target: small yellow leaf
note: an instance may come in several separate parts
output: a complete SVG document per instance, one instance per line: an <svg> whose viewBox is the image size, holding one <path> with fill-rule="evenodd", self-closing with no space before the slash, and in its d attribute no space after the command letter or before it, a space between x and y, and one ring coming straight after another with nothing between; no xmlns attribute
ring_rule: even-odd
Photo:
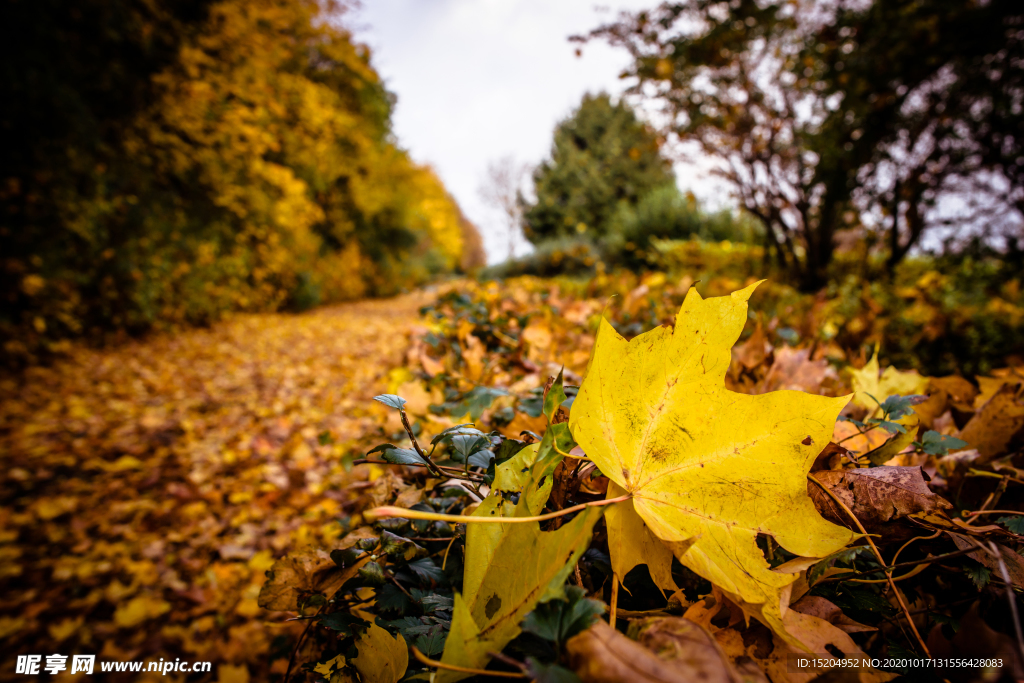
<svg viewBox="0 0 1024 683"><path fill-rule="evenodd" d="M146 621L160 616L169 611L171 607L169 603L149 595L141 595L116 608L114 615L114 622L119 626L126 628L134 627Z"/></svg>
<svg viewBox="0 0 1024 683"><path fill-rule="evenodd" d="M245 664L237 665L221 664L217 666L218 676L217 683L249 683L250 679L250 675L248 669Z"/></svg>
<svg viewBox="0 0 1024 683"><path fill-rule="evenodd" d="M852 386L855 392L854 404L869 410L869 416L875 414L879 407L876 401L883 402L891 395L901 396L923 394L928 385L928 378L920 375L914 370L902 372L890 365L880 376L877 348L871 359L861 370L850 370Z"/></svg>
<svg viewBox="0 0 1024 683"><path fill-rule="evenodd" d="M402 634L393 637L384 629L373 623L368 630L356 641L358 656L351 662L359 673L364 683L396 683L404 676L408 663L408 650Z"/></svg>
<svg viewBox="0 0 1024 683"><path fill-rule="evenodd" d="M314 672L319 673L329 678L334 671L342 669L346 665L346 660L343 655L339 655L326 662L317 664L314 668Z"/></svg>

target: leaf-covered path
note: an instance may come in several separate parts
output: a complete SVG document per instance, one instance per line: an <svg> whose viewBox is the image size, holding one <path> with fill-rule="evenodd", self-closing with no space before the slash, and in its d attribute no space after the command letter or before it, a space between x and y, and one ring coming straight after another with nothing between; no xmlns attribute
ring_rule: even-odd
<svg viewBox="0 0 1024 683"><path fill-rule="evenodd" d="M54 367L32 369L23 378L2 380L0 406L0 450L4 455L0 508L0 647L7 655L0 679L11 673L15 653L97 654L102 659L150 659L164 657L214 661L213 680L265 679L274 636L296 623L269 622L255 601L267 567L286 550L339 537L350 480L340 460L350 449L380 435L386 410L369 399L387 388L389 370L403 364L410 333L419 321L418 308L434 296L420 291L390 300L358 302L299 315L249 315L202 330L161 336L103 351L81 350ZM322 445L317 436L327 431L346 440Z"/></svg>

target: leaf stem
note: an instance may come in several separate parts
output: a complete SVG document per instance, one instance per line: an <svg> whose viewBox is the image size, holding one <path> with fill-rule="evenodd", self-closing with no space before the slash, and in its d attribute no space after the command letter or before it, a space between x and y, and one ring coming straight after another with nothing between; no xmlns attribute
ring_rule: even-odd
<svg viewBox="0 0 1024 683"><path fill-rule="evenodd" d="M399 410L403 426L408 435L413 446L418 455L422 458L427 465L436 475L443 476L441 471L426 454L418 443L404 408L399 408Z"/></svg>
<svg viewBox="0 0 1024 683"><path fill-rule="evenodd" d="M488 517L468 515L468 516L426 512L390 506L383 506L364 511L363 516L367 521L373 521L380 518L395 517L424 520L453 522L458 524L471 523L524 523L545 521L583 510L589 507L595 507L627 501L631 496L627 494L616 498L595 501L578 505L558 511L541 515L522 517Z"/></svg>
<svg viewBox="0 0 1024 683"><path fill-rule="evenodd" d="M617 606L619 583L618 577L613 572L613 581L611 589L609 624L612 629L615 629L617 614Z"/></svg>
<svg viewBox="0 0 1024 683"><path fill-rule="evenodd" d="M866 539L882 567L886 567L886 563L874 543L857 517L830 489L810 474L807 474L807 478L818 486L841 507L854 522ZM890 568L885 573L887 581L897 599L922 650L927 657L931 658L931 654L920 634L915 623L909 613L909 609L905 602L904 598L893 581Z"/></svg>
<svg viewBox="0 0 1024 683"><path fill-rule="evenodd" d="M971 517L988 514L997 514L1020 515L1024 515L1024 512L1020 511L1008 510L979 510L977 511L970 512L965 516Z"/></svg>
<svg viewBox="0 0 1024 683"><path fill-rule="evenodd" d="M430 658L423 654L414 644L410 649L416 659L430 667L465 673L498 677L503 678L511 678L522 679L527 678L527 675L521 672L507 672L476 669L447 664Z"/></svg>

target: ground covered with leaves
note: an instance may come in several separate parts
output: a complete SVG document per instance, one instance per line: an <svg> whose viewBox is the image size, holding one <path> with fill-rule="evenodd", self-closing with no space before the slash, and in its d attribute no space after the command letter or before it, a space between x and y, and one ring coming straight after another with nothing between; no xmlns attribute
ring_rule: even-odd
<svg viewBox="0 0 1024 683"><path fill-rule="evenodd" d="M522 278L499 284L460 283L432 293L288 316L245 317L217 327L100 352L81 352L60 365L5 381L0 438L10 461L3 475L3 614L0 631L6 652L102 653L109 658L185 657L217 663L208 680L450 681L488 675L548 681L756 681L1009 680L1024 677L1024 651L1016 593L1024 586L1024 461L1024 370L1013 355L981 374L938 375L889 364L878 306L797 297L783 286L746 281L600 274L584 282ZM862 667L835 667L843 654L847 661L875 658ZM921 664L925 658L962 662L939 669ZM808 652L828 661L798 666Z"/></svg>

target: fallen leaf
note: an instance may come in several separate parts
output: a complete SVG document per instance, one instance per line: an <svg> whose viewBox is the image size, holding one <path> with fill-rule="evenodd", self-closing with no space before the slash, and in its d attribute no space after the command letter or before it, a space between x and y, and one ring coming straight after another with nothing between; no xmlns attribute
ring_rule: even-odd
<svg viewBox="0 0 1024 683"><path fill-rule="evenodd" d="M373 623L357 640L355 645L359 655L352 660L352 664L360 674L363 683L397 683L405 674L408 664L408 649L404 638L400 633L393 637L389 632Z"/></svg>
<svg viewBox="0 0 1024 683"><path fill-rule="evenodd" d="M991 659L1000 660L1000 665L989 670L992 674L991 680L1011 680L1018 681L1024 679L1024 667L1019 650L1012 637L994 630L978 615L978 603L973 603L960 622L960 627L951 640L942 635L942 625L936 625L928 635L927 643L933 657L948 659ZM978 669L968 668L955 669L949 668L944 673L952 683L972 683L977 680Z"/></svg>
<svg viewBox="0 0 1024 683"><path fill-rule="evenodd" d="M913 514L923 512L927 513L952 509L952 504L928 489L921 467L885 466L881 467L813 472L812 477L825 486L851 510L866 527L892 521ZM848 524L852 523L844 511L838 507L833 499L812 482L807 482L807 490L822 516L837 523Z"/></svg>
<svg viewBox="0 0 1024 683"><path fill-rule="evenodd" d="M964 550L974 547L978 547L978 543L984 544L985 548L979 548L976 552L966 555L991 570L993 577L1002 579L1002 575L999 560L994 556L985 541L974 542L969 537L953 532L947 532L959 550ZM1015 552L999 544L995 544L1012 583L1018 588L1024 588L1024 560Z"/></svg>
<svg viewBox="0 0 1024 683"><path fill-rule="evenodd" d="M114 622L119 626L126 628L134 627L144 622L162 615L171 610L171 605L166 601L150 595L140 595L119 606L114 613Z"/></svg>
<svg viewBox="0 0 1024 683"><path fill-rule="evenodd" d="M784 633L780 604L783 591L796 577L772 572L756 542L758 533L772 535L780 545L797 555L822 558L853 540L852 532L821 519L806 491L806 475L815 457L830 440L837 415L847 400L780 391L753 397L728 391L723 385L732 347L747 317L747 301L756 284L731 295L704 300L693 288L688 293L673 328L658 327L627 342L603 320L588 373L571 410L570 427L581 447L611 481L632 495L631 505L655 535L668 545L684 565L723 589L772 628ZM618 539L608 540L613 552L624 543Z"/></svg>
<svg viewBox="0 0 1024 683"><path fill-rule="evenodd" d="M573 566L588 546L594 525L604 510L595 506L554 531L541 532L538 523L490 524L468 524L463 590L455 595L452 624L441 660L447 664L471 668L483 668L490 659L489 652L498 652L521 632L520 623L539 602L564 595L564 583ZM472 514L476 516L533 516L543 508L552 485L550 475L538 486L533 480L531 467L537 457L540 444L534 444L519 451L514 457L497 467L492 491ZM440 669L435 680L439 683L451 683L465 678L471 674ZM508 501L509 494L519 494L518 504Z"/></svg>
<svg viewBox="0 0 1024 683"><path fill-rule="evenodd" d="M268 577L260 591L257 604L264 609L280 611L296 611L299 606L299 601L303 594L321 594L329 598L350 578L356 575L359 568L369 560L369 553L352 566L343 569L336 564L325 551L318 549L308 549L277 560L267 573ZM356 538L348 546L338 545L339 549L354 545Z"/></svg>
<svg viewBox="0 0 1024 683"><path fill-rule="evenodd" d="M969 448L977 449L981 456L979 463L984 463L1005 452L1014 441L1024 435L1024 405L1017 398L1015 385L1005 384L987 402L982 405L960 432L959 438L967 442Z"/></svg>
<svg viewBox="0 0 1024 683"><path fill-rule="evenodd" d="M649 528L643 518L637 513L631 500L620 504L611 505L605 514L605 520L608 532L609 548L614 576L621 582L635 566L646 564L652 579L657 586L664 591L674 592L679 589L671 575L673 553ZM615 498L623 495L626 491L613 482L609 482L606 498Z"/></svg>
<svg viewBox="0 0 1024 683"><path fill-rule="evenodd" d="M566 648L570 666L584 683L690 683L694 681L707 681L711 683L737 683L741 680L714 640L698 624L679 618L652 620L641 625L641 643L631 640L601 621L568 641Z"/></svg>
<svg viewBox="0 0 1024 683"><path fill-rule="evenodd" d="M855 621L846 616L839 607L823 597L806 595L790 605L790 609L808 615L813 616L826 621L847 633L873 632L879 629L865 625Z"/></svg>
<svg viewBox="0 0 1024 683"><path fill-rule="evenodd" d="M928 384L928 378L920 375L916 370L900 371L892 366L887 367L880 375L877 348L870 361L861 370L850 370L852 386L855 392L854 403L868 411L868 416L876 414L880 402L893 395L905 396L923 394Z"/></svg>
<svg viewBox="0 0 1024 683"><path fill-rule="evenodd" d="M827 381L834 381L838 379L838 375L825 359L810 360L810 349L797 349L788 346L775 349L773 362L757 393L764 393L780 390L796 390L816 394L822 393L823 384Z"/></svg>

